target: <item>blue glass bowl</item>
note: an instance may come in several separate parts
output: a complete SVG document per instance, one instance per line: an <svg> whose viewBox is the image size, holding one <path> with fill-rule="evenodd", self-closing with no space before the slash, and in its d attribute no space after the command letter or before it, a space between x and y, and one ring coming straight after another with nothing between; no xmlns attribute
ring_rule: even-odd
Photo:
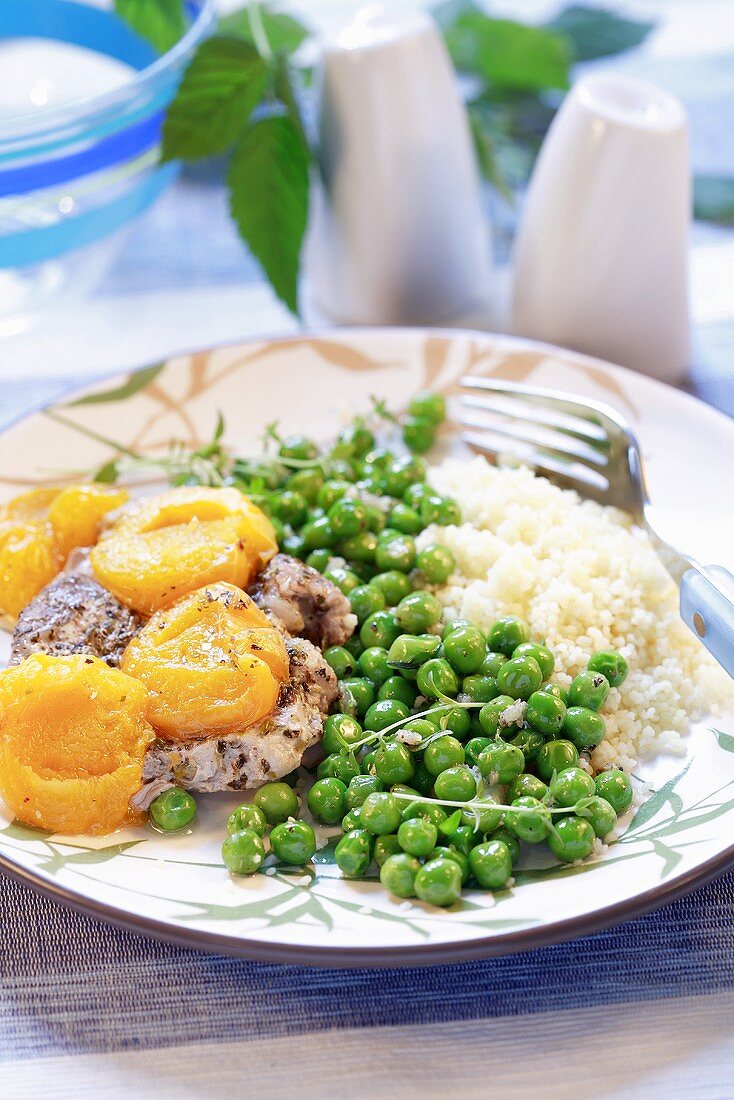
<svg viewBox="0 0 734 1100"><path fill-rule="evenodd" d="M160 135L164 112L195 49L214 24L214 0L186 0L187 30L178 43L162 57L112 12L79 0L0 0L0 40L27 39L53 40L85 48L130 66L130 79L109 91L15 117L0 119L0 330L12 331L62 290L85 294L102 274L119 245L121 231L156 199L176 174L177 165L159 165Z"/></svg>

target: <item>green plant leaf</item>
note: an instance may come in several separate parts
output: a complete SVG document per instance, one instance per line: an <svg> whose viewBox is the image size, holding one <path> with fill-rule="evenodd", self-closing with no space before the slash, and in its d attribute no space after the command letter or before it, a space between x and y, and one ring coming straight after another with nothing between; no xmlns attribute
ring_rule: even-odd
<svg viewBox="0 0 734 1100"><path fill-rule="evenodd" d="M494 143L490 132L484 122L483 114L469 104L467 110L470 128L477 160L482 176L500 192L507 201L511 201L513 197L512 189L502 169L496 154Z"/></svg>
<svg viewBox="0 0 734 1100"><path fill-rule="evenodd" d="M68 403L65 407L69 408L73 407L114 402L125 400L135 395L146 387L159 375L165 364L162 362L146 368L133 372L124 384L113 389L100 392L96 392Z"/></svg>
<svg viewBox="0 0 734 1100"><path fill-rule="evenodd" d="M624 18L611 11L579 4L572 4L564 9L544 26L548 29L562 34L571 42L575 61L587 61L624 52L641 44L653 29L654 23Z"/></svg>
<svg viewBox="0 0 734 1100"><path fill-rule="evenodd" d="M459 14L445 29L446 41L453 60L459 70L477 75L497 86L524 90L563 89L568 87L570 65L572 61L571 47L565 36L546 29L502 19L495 19L473 9Z"/></svg>
<svg viewBox="0 0 734 1100"><path fill-rule="evenodd" d="M292 121L285 115L273 115L260 119L247 128L236 145L228 171L230 210L241 236L261 265L275 292L293 313L298 313L298 280L300 253L308 215L309 173L309 152Z"/></svg>
<svg viewBox="0 0 734 1100"><path fill-rule="evenodd" d="M114 459L105 463L96 470L92 480L97 483L104 484L112 484L116 483L119 477L120 471L119 461Z"/></svg>
<svg viewBox="0 0 734 1100"><path fill-rule="evenodd" d="M262 25L269 44L274 53L281 52L291 55L312 34L311 30L292 16L275 10L271 6L260 5L260 10ZM218 29L222 33L254 43L249 6L224 15L219 21Z"/></svg>
<svg viewBox="0 0 734 1100"><path fill-rule="evenodd" d="M734 225L734 177L710 174L697 174L694 178L693 184L694 202L694 216L697 220L717 223L725 225Z"/></svg>
<svg viewBox="0 0 734 1100"><path fill-rule="evenodd" d="M165 53L182 37L186 29L186 20L184 12L183 0L115 0L115 12L137 33L151 43L160 54Z"/></svg>
<svg viewBox="0 0 734 1100"><path fill-rule="evenodd" d="M307 140L293 84L291 70L285 54L279 54L274 60L273 83L273 91L286 109L287 113L304 144L307 145Z"/></svg>
<svg viewBox="0 0 734 1100"><path fill-rule="evenodd" d="M167 112L163 127L162 159L167 160L180 158L188 160L208 157L228 150L245 128L252 112L263 96L269 75L269 66L251 43L216 35L203 43L186 71L176 96Z"/></svg>

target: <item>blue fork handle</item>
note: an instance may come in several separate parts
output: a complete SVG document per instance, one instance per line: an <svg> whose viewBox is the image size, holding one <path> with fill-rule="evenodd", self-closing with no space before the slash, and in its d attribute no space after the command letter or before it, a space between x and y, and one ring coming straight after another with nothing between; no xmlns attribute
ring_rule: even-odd
<svg viewBox="0 0 734 1100"><path fill-rule="evenodd" d="M680 609L682 618L724 669L734 678L734 575L720 566L708 566L701 572L691 567L683 576L680 585Z"/></svg>

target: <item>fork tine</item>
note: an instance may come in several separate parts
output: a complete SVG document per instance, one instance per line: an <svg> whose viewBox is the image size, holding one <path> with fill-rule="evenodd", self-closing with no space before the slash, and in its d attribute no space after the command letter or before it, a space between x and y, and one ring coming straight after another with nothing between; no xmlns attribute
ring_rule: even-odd
<svg viewBox="0 0 734 1100"><path fill-rule="evenodd" d="M543 447L597 466L605 466L608 462L608 444L599 449L574 435L529 422L519 424L500 420L493 418L500 412L489 405L481 402L475 406L482 411L484 415L478 416L462 412L457 419L459 424L472 428L484 429L514 439Z"/></svg>
<svg viewBox="0 0 734 1100"><path fill-rule="evenodd" d="M577 426L579 430L590 431L599 438L606 434L603 421L608 420L615 430L619 428L625 430L625 426L615 409L590 399L577 399L569 395L563 395L541 388L499 379L479 376L463 376L459 384L468 389L476 389L513 398L526 404L539 406L549 410L558 411L578 419L581 423Z"/></svg>
<svg viewBox="0 0 734 1100"><path fill-rule="evenodd" d="M462 406L486 410L499 413L509 418L530 422L575 436L601 448L608 447L608 435L604 428L596 422L569 415L542 405L519 399L518 395L507 395L497 392L486 396L475 394L462 394L458 400Z"/></svg>
<svg viewBox="0 0 734 1100"><path fill-rule="evenodd" d="M540 447L514 439L509 445L505 436L493 442L491 429L480 432L472 431L462 432L461 437L464 442L496 458L507 456L512 457L546 475L553 481L581 491L583 496L602 501L606 500L609 489L609 481L603 474L590 468L581 462L569 461L567 456L550 448Z"/></svg>

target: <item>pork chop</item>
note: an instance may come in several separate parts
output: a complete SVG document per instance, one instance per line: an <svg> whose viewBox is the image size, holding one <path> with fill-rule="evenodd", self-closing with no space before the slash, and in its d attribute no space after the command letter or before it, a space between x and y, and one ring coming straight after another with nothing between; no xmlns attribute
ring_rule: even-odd
<svg viewBox="0 0 734 1100"><path fill-rule="evenodd" d="M339 588L313 568L295 558L279 553L273 557L258 576L249 591L253 599L275 624L288 634L301 636L321 648L343 644L353 633L357 624L357 617L352 613L350 603Z"/></svg>

